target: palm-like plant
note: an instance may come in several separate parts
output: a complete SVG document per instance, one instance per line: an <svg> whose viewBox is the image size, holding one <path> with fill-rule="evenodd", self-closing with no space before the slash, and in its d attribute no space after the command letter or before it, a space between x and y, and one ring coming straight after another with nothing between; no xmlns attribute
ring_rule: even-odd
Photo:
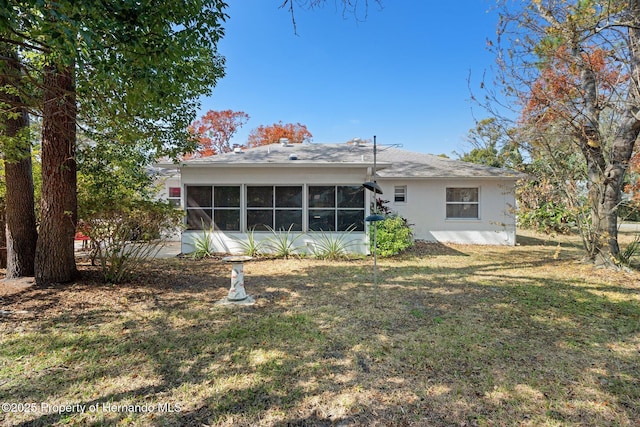
<svg viewBox="0 0 640 427"><path fill-rule="evenodd" d="M345 233L335 234L325 232L321 230L312 234L314 240L314 244L312 248L313 255L317 258L334 260L348 256L350 247L355 243L347 240L350 233L357 227L354 225L350 225L347 229Z"/></svg>
<svg viewBox="0 0 640 427"><path fill-rule="evenodd" d="M242 254L253 257L261 255L261 249L264 242L257 240L255 234L255 227L252 227L247 233L246 239L235 239L238 243L242 249Z"/></svg>
<svg viewBox="0 0 640 427"><path fill-rule="evenodd" d="M291 224L287 230L281 229L277 231L267 225L267 229L273 234L266 240L266 246L274 256L287 258L290 256L295 255L298 248L294 243L305 233L297 233L299 234L292 233L293 224Z"/></svg>

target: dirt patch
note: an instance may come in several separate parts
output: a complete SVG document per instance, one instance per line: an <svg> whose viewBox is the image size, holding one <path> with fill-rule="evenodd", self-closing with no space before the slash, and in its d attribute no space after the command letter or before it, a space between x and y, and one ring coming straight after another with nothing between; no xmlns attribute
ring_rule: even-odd
<svg viewBox="0 0 640 427"><path fill-rule="evenodd" d="M0 298L4 296L12 295L26 290L30 288L35 285L35 279L32 277L22 277L15 279L4 279L0 280ZM6 270L0 270L0 275L4 277Z"/></svg>

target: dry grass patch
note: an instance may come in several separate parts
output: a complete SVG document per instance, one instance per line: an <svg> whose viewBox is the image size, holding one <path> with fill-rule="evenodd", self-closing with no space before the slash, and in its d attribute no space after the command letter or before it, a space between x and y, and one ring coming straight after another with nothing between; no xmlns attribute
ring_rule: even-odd
<svg viewBox="0 0 640 427"><path fill-rule="evenodd" d="M0 295L0 402L19 404L36 403L35 412L0 411L2 425L214 425L218 426L479 425L602 425L633 426L640 416L640 275L592 269L576 262L581 254L574 239L554 240L529 234L520 246L509 248L424 244L397 258L379 260L379 285L374 296L372 261L258 260L245 264L247 291L256 298L255 306L231 307L213 304L227 294L229 266L217 260L168 259L154 261L134 282L119 286L102 286L89 266L83 266L84 279L74 284L42 289L27 287ZM85 410L62 414L44 411L41 404L84 404Z"/></svg>

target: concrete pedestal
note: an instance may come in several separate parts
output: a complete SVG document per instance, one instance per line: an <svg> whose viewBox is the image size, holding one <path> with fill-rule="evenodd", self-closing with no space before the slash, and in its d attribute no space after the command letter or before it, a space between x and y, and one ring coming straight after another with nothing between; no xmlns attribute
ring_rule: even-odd
<svg viewBox="0 0 640 427"><path fill-rule="evenodd" d="M250 261L253 258L249 256L229 256L222 259L222 261L232 264L230 290L229 288L228 296L220 303L240 303L253 302L253 298L252 298L246 294L244 283L244 279L243 266L244 262Z"/></svg>

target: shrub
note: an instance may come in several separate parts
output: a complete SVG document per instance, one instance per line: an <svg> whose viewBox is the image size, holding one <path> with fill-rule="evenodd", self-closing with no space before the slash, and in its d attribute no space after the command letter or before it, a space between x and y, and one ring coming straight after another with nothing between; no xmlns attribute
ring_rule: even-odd
<svg viewBox="0 0 640 427"><path fill-rule="evenodd" d="M165 202L151 201L136 201L129 204L124 203L99 210L94 210L91 215L83 218L84 225L83 230L89 237L92 250L92 260L97 260L104 280L110 283L119 283L130 278L141 263L156 255L164 244L163 235L177 229L182 223L183 212Z"/></svg>
<svg viewBox="0 0 640 427"><path fill-rule="evenodd" d="M625 221L629 221L640 222L640 206L638 202L628 201L623 201L618 208L618 215L621 219Z"/></svg>
<svg viewBox="0 0 640 427"><path fill-rule="evenodd" d="M535 230L541 233L552 234L556 233L563 234L568 234L571 230L571 226L575 223L574 216L568 208L564 205L555 203L551 201L544 203L540 203L536 209L519 209L518 214L518 226Z"/></svg>
<svg viewBox="0 0 640 427"><path fill-rule="evenodd" d="M409 248L413 245L413 234L411 228L406 219L396 214L390 214L385 220L377 222L373 227L377 227L376 235L377 249L377 254L382 257L386 257L395 255ZM370 249L373 251L374 238L370 238Z"/></svg>

